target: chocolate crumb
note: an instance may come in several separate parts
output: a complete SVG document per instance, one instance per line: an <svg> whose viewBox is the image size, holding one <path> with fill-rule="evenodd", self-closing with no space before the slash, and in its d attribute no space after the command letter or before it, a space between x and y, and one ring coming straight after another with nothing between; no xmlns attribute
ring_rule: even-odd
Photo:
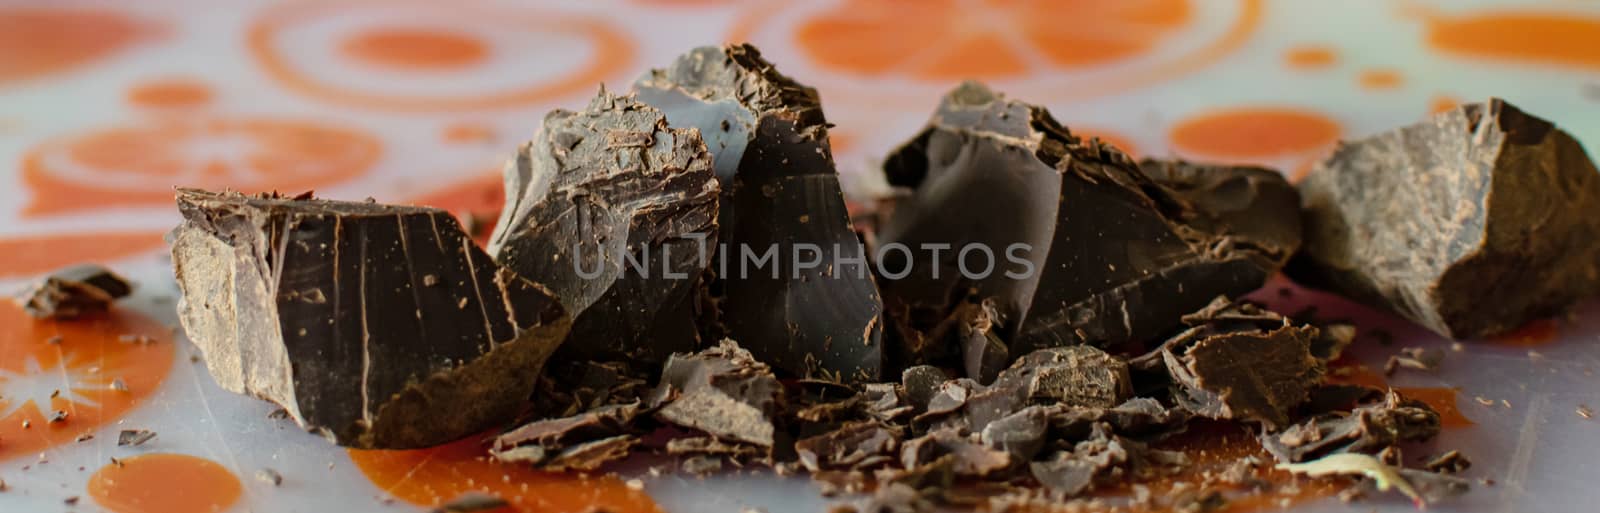
<svg viewBox="0 0 1600 513"><path fill-rule="evenodd" d="M1424 464L1424 468L1432 472L1451 473L1459 473L1471 467L1471 462L1457 450L1452 450L1435 457Z"/></svg>
<svg viewBox="0 0 1600 513"><path fill-rule="evenodd" d="M1594 417L1594 413L1588 406L1584 405L1579 405L1576 409L1576 413L1581 417L1585 419L1590 419Z"/></svg>
<svg viewBox="0 0 1600 513"><path fill-rule="evenodd" d="M471 513L491 511L509 507L510 503L500 497L476 491L470 491L456 497L432 510L431 513Z"/></svg>

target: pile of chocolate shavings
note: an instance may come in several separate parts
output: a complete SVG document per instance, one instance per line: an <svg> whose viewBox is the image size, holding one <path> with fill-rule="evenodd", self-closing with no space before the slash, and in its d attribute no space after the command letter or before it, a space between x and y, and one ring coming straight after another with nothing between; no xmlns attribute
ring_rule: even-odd
<svg viewBox="0 0 1600 513"><path fill-rule="evenodd" d="M1207 511L1245 495L1284 493L1267 480L1271 457L1282 463L1302 463L1335 454L1397 455L1400 443L1429 440L1439 432L1439 415L1423 403L1366 387L1324 384L1326 362L1354 337L1352 331L1296 323L1257 304L1221 299L1183 319L1189 327L1133 359L1089 346L1052 347L1021 356L984 385L953 370L923 365L904 369L899 382L851 384L815 379L779 380L772 370L730 339L698 353L673 355L654 377L624 363L594 363L555 370L556 381L577 384L562 393L561 416L533 421L496 437L491 453L495 458L551 470L596 470L632 454L647 453L674 459L681 472L704 475L730 468L768 468L779 474L807 473L828 496L845 498L836 511L924 511L937 506L986 506L998 512L1046 505L1059 511L1115 503L1156 504L1184 511ZM1194 467L1205 443L1167 444L1197 422L1232 430L1247 444L1253 431L1260 447L1252 456ZM1426 470L1395 469L1431 502L1464 490L1465 480ZM1458 453L1428 467L1443 472L1464 468ZM1182 474L1191 480L1169 483L1161 497L1152 497L1150 485ZM1189 438L1217 438L1203 432Z"/></svg>

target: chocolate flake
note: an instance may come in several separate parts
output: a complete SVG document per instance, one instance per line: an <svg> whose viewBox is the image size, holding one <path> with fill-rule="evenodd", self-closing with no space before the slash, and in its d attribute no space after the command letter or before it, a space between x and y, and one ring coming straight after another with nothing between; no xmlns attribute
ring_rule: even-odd
<svg viewBox="0 0 1600 513"><path fill-rule="evenodd" d="M1311 354L1311 344L1318 334L1315 327L1291 325L1287 319L1254 306L1237 305L1222 296L1200 313L1185 318L1193 327L1168 340L1159 351L1167 371L1180 391L1173 396L1189 410L1204 417L1259 421L1270 429L1288 425L1290 411L1308 398L1310 390L1320 382L1325 372L1324 364Z"/></svg>
<svg viewBox="0 0 1600 513"><path fill-rule="evenodd" d="M500 461L527 463L549 470L559 470L569 468L592 470L609 461L626 457L628 449L637 443L637 438L626 433L640 409L637 403L604 406L570 417L535 421L496 437L490 454Z"/></svg>
<svg viewBox="0 0 1600 513"><path fill-rule="evenodd" d="M1303 283L1330 289L1397 313L1437 333L1454 339L1479 338L1507 332L1535 319L1558 316L1600 289L1600 216L1600 174L1578 141L1566 132L1499 99L1493 97L1486 103L1469 104L1435 115L1431 120L1342 144L1300 183L1306 230L1306 248L1290 267L1291 276Z"/></svg>
<svg viewBox="0 0 1600 513"><path fill-rule="evenodd" d="M1424 468L1430 472L1447 473L1453 474L1463 472L1472 466L1471 461L1457 450L1450 450L1430 460L1424 464Z"/></svg>
<svg viewBox="0 0 1600 513"><path fill-rule="evenodd" d="M652 70L633 85L639 99L662 110L673 127L698 128L714 158L715 175L722 184L719 220L725 251L719 251L719 320L710 328L714 334L738 340L764 362L795 376L828 376L851 381L873 381L881 374L881 301L860 240L852 229L831 152L826 121L816 91L781 74L750 45L698 48L680 57L668 68ZM755 264L765 253L774 255L776 263Z"/></svg>
<svg viewBox="0 0 1600 513"><path fill-rule="evenodd" d="M342 445L369 448L406 448L430 446L462 437L515 417L533 391L540 368L566 334L571 321L547 289L495 264L466 236L453 216L439 209L202 191L180 188L177 201L186 221L171 234L177 280L183 292L178 311L189 336L204 352L209 370L223 388L264 398L280 404L297 423ZM440 286L421 287L421 275L431 273L441 275ZM462 311L448 306L465 297L475 306Z"/></svg>
<svg viewBox="0 0 1600 513"><path fill-rule="evenodd" d="M156 433L150 430L136 429L130 430L121 430L118 435L117 446L138 446L143 444L156 437Z"/></svg>
<svg viewBox="0 0 1600 513"><path fill-rule="evenodd" d="M712 156L695 130L669 127L663 113L628 96L619 97L602 90L581 113L557 109L545 117L538 137L522 145L504 173L509 199L487 248L496 261L522 276L539 278L574 318L569 338L580 343L565 344L554 359L560 363L604 359L626 359L654 365L672 353L694 351L700 344L694 311L702 276L709 264L709 249L717 246L718 183L712 170Z"/></svg>
<svg viewBox="0 0 1600 513"><path fill-rule="evenodd" d="M885 252L879 265L887 270L911 269L905 278L884 282L885 301L941 312L954 292L975 290L975 296L994 299L998 332L1012 354L1025 354L1041 348L1086 343L1101 345L1148 340L1177 326L1179 316L1201 307L1218 295L1236 296L1259 288L1293 246L1293 241L1256 235L1254 228L1234 229L1226 221L1260 215L1284 217L1286 212L1264 213L1279 201L1263 199L1242 212L1225 209L1210 213L1197 210L1181 197L1150 179L1133 160L1111 146L1072 135L1042 108L1006 98L970 81L948 94L926 129L888 157L883 167L889 184L914 189L912 197L897 202L890 220L877 235L884 244L949 244L955 251L969 244L982 244L998 253L1021 243L1031 250L1013 253L1021 262L1004 259L987 279L969 279L960 272L960 258L909 261L901 252ZM1219 198L1204 204L1215 206L1230 198L1202 187L1195 196ZM1253 186L1269 179L1254 172L1238 179ZM1292 232L1292 223L1263 223ZM972 205L985 205L983 215L973 215Z"/></svg>
<svg viewBox="0 0 1600 513"><path fill-rule="evenodd" d="M468 491L431 510L431 513L471 513L491 511L509 507L510 503L500 497L476 491Z"/></svg>
<svg viewBox="0 0 1600 513"><path fill-rule="evenodd" d="M103 311L114 301L128 295L132 289L127 280L106 268L96 264L80 264L52 272L40 282L23 291L17 298L29 316L44 319L71 319L93 312Z"/></svg>
<svg viewBox="0 0 1600 513"><path fill-rule="evenodd" d="M660 406L654 415L659 420L678 426L699 430L721 438L736 440L764 447L773 446L775 429L772 420L782 388L769 368L731 340L724 340L720 345L692 355L676 354L669 358L662 373L662 382L655 395L664 398L651 406Z"/></svg>

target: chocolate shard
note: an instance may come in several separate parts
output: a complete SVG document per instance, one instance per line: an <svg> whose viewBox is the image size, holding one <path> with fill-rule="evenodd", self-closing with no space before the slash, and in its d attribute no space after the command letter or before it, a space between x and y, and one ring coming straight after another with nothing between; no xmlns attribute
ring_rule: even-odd
<svg viewBox="0 0 1600 513"><path fill-rule="evenodd" d="M1311 390L1320 383L1325 372L1325 365L1311 354L1311 346L1318 334L1315 327L1292 325L1287 319L1255 306L1236 303L1219 296L1214 303L1196 315L1185 318L1194 326L1165 343L1159 351L1167 371L1177 388L1173 396L1183 406L1199 415L1211 418L1257 421L1272 429L1288 425L1292 410L1306 401Z"/></svg>
<svg viewBox="0 0 1600 513"><path fill-rule="evenodd" d="M1439 415L1424 403L1405 399L1391 390L1382 402L1363 406L1347 412L1336 412L1314 416L1279 432L1265 431L1258 437L1264 447L1281 462L1290 463L1314 460L1332 454L1351 453L1374 454L1402 442L1427 440L1437 435L1441 428Z"/></svg>
<svg viewBox="0 0 1600 513"><path fill-rule="evenodd" d="M297 423L342 445L369 448L410 448L437 445L514 418L527 401L544 362L565 337L571 321L548 290L497 265L467 237L452 215L437 209L179 189L176 201L185 220L170 236L177 281L183 294L177 309L188 336L202 349L209 370L223 388L277 402Z"/></svg>
<svg viewBox="0 0 1600 513"><path fill-rule="evenodd" d="M726 440L735 440L763 447L773 446L775 428L772 420L781 397L781 386L767 365L758 361L747 351L731 340L725 340L717 346L692 355L676 354L669 358L662 372L661 383L654 395L659 406L654 417L664 422L686 428L695 429Z"/></svg>
<svg viewBox="0 0 1600 513"><path fill-rule="evenodd" d="M905 442L901 450L901 465L908 469L915 468L932 463L942 457L949 455L955 458L952 471L958 476L973 477L983 477L1009 469L1015 461L1008 452L991 448L976 440L977 436L968 436L953 428L941 428Z"/></svg>
<svg viewBox="0 0 1600 513"><path fill-rule="evenodd" d="M800 464L812 472L827 470L864 470L875 464L891 463L899 448L899 440L904 436L898 429L873 421L851 422L830 432L800 440L794 445Z"/></svg>
<svg viewBox="0 0 1600 513"><path fill-rule="evenodd" d="M128 295L132 291L128 281L105 267L94 264L80 264L52 272L41 281L21 292L17 299L22 304L24 311L32 317L46 319L72 319L91 312L104 311L114 301Z"/></svg>
<svg viewBox="0 0 1600 513"><path fill-rule="evenodd" d="M634 84L639 99L661 109L673 126L698 128L713 155L717 178L722 182L720 223L723 248L718 259L721 291L719 320L727 335L747 345L753 354L779 369L798 376L822 374L850 381L874 381L881 375L881 300L866 261L864 250L851 225L832 158L827 129L817 92L779 73L752 46L700 47L678 58L671 67L651 71ZM777 260L761 264L764 254Z"/></svg>
<svg viewBox="0 0 1600 513"><path fill-rule="evenodd" d="M1074 136L1042 108L1007 98L971 81L948 94L926 129L888 157L883 167L890 184L915 190L910 198L896 202L891 218L878 235L881 242L916 247L944 243L957 258L911 261L904 252L884 251L879 266L889 271L911 270L904 278L882 283L887 302L940 311L967 293L994 300L1000 337L1012 354L1026 354L1041 348L1085 343L1105 345L1152 339L1178 326L1178 317L1201 307L1217 295L1236 296L1257 289L1274 270L1255 245L1235 233L1257 234L1254 229L1232 228L1227 222L1250 215L1229 209L1203 213L1144 174L1137 163L1113 147ZM994 272L983 274L983 250L971 249L966 274L959 253L971 247L986 248L997 257ZM1219 198L1202 204L1222 203L1226 191L1208 191L1200 196ZM971 205L984 205L983 215L973 215Z"/></svg>
<svg viewBox="0 0 1600 513"><path fill-rule="evenodd" d="M1600 289L1600 209L1600 173L1577 139L1549 123L1494 97L1486 103L1467 104L1420 123L1340 145L1329 158L1317 164L1300 185L1307 239L1303 253L1290 264L1291 277L1305 284L1327 288L1399 314L1441 335L1457 339L1490 336L1517 328L1532 320L1562 314Z"/></svg>
<svg viewBox="0 0 1600 513"><path fill-rule="evenodd" d="M536 139L523 144L505 169L506 206L489 243L489 253L503 266L547 285L574 317L570 338L583 342L564 345L556 361L623 359L657 365L673 352L688 352L699 348L696 305L717 236L718 184L712 169L712 157L694 129L670 128L663 113L628 96L619 97L602 90L581 113L557 109L546 116Z"/></svg>
<svg viewBox="0 0 1600 513"><path fill-rule="evenodd" d="M970 393L961 406L962 416L958 423L975 431L983 431L989 425L1030 405L1056 405L1069 407L1108 408L1120 404L1131 396L1131 384L1127 364L1119 358L1091 346L1066 346L1039 350L1025 356L1000 373L993 385ZM936 413L931 405L928 413Z"/></svg>

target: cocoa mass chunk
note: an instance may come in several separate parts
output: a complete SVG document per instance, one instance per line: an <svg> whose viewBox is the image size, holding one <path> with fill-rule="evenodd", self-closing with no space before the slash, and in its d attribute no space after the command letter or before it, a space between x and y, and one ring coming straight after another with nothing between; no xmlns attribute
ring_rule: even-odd
<svg viewBox="0 0 1600 513"><path fill-rule="evenodd" d="M180 189L176 200L185 221L170 235L177 281L183 294L177 309L188 336L202 349L209 370L223 388L277 402L295 422L342 445L369 448L413 448L441 444L510 420L524 407L544 363L567 334L571 319L548 290L496 264L468 238L452 215L439 209Z"/></svg>
<svg viewBox="0 0 1600 513"><path fill-rule="evenodd" d="M1309 285L1330 289L1398 314L1444 336L1458 339L1490 336L1512 330L1532 320L1562 314L1580 300L1600 292L1600 173L1579 142L1566 132L1497 98L1439 113L1427 121L1342 144L1300 183L1306 233L1305 251L1290 265L1291 277Z"/></svg>
<svg viewBox="0 0 1600 513"><path fill-rule="evenodd" d="M695 313L704 274L717 239L718 185L713 173L711 155L694 130L669 127L662 113L629 97L619 97L602 90L581 113L557 109L545 117L543 127L535 139L522 145L505 170L506 205L488 247L495 260L520 275L546 284L574 318L571 338L582 343L565 344L555 361L585 361L603 358L658 364L673 352L689 352L699 348Z"/></svg>
<svg viewBox="0 0 1600 513"><path fill-rule="evenodd" d="M1236 296L1258 288L1293 248L1292 228L1275 223L1232 227L1230 222L1277 210L1282 202L1263 175L1218 170L1231 179L1193 178L1203 173L1183 166L1165 175L1174 182L1195 182L1187 199L1150 179L1131 158L1107 144L1078 138L1055 121L1045 109L1010 99L970 81L947 95L927 128L888 157L883 167L889 184L914 190L911 197L899 200L877 239L885 245L898 243L914 248L937 245L949 248L937 262L898 251L882 251L880 267L890 272L910 271L904 278L882 281L886 301L916 310L940 311L969 295L994 301L996 333L1014 356L1042 348L1085 343L1103 345L1152 339L1178 326L1179 317L1201 307L1218 295ZM970 247L986 248L996 257L994 272L983 275L983 250L970 249L968 275L962 272L960 252ZM1252 190L1237 194L1230 183Z"/></svg>
<svg viewBox="0 0 1600 513"><path fill-rule="evenodd" d="M720 246L717 257L719 321L710 326L713 336L726 336L742 342L759 359L796 376L822 375L849 381L873 381L880 377L882 361L880 313L883 307L861 243L851 225L831 153L827 123L816 91L781 74L752 47L744 44L698 48L678 58L670 67L651 71L634 84L639 99L662 110L673 127L698 128L714 158L716 177L721 181Z"/></svg>

